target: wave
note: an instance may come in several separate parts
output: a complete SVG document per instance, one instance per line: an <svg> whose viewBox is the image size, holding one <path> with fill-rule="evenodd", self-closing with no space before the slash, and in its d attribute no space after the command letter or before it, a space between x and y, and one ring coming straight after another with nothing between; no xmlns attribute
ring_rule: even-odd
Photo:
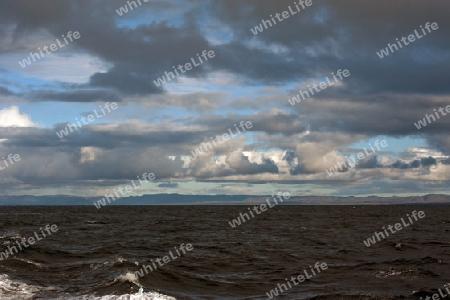
<svg viewBox="0 0 450 300"><path fill-rule="evenodd" d="M56 293L53 289L40 287L31 285L15 280L11 280L7 274L0 274L0 299L5 300L29 300L36 299L36 296L43 292L44 292L48 295L52 290ZM144 288L140 287L139 291L133 294L113 295L96 296L92 295L70 296L65 295L64 297L60 296L46 296L45 299L52 300L176 300L176 298L154 291L144 292ZM140 286L135 275L131 273L126 273L126 274L117 278L120 281L129 281L135 283L136 285Z"/></svg>
<svg viewBox="0 0 450 300"><path fill-rule="evenodd" d="M144 292L142 287L138 292L134 294L115 295L95 296L91 296L87 295L75 297L64 297L64 299L73 300L176 300L176 298L156 292ZM55 298L49 300L63 300L63 298Z"/></svg>
<svg viewBox="0 0 450 300"><path fill-rule="evenodd" d="M0 274L0 299L5 300L31 299L40 290L37 286L28 285L22 282L16 281L11 280L8 275L4 274Z"/></svg>

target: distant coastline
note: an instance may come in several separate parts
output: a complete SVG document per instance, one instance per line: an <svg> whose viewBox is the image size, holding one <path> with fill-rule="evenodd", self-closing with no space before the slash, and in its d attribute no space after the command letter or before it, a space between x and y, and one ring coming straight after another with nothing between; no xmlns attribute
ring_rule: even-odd
<svg viewBox="0 0 450 300"><path fill-rule="evenodd" d="M362 197L348 196L344 197L330 196L293 196L288 200L283 202L280 206L291 205L450 205L450 195L440 194L430 194L421 196L370 196ZM248 205L261 203L269 196L255 195L193 195L171 194L153 194L149 195L124 197L110 204L110 206L143 205ZM82 205L91 205L102 197L83 197L59 195L55 196L27 196L0 196L0 206L50 206L71 205L75 206Z"/></svg>

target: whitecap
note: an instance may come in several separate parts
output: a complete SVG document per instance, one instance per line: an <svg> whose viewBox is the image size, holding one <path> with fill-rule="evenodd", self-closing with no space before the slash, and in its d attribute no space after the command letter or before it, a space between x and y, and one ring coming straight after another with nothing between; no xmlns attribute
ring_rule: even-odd
<svg viewBox="0 0 450 300"><path fill-rule="evenodd" d="M96 296L90 295L72 296L68 295L64 296L46 296L46 299L51 300L177 300L174 297L162 294L156 291L144 292L144 290L138 281L138 277L134 273L127 272L125 275L119 276L116 280L133 282L140 287L139 291L133 294L113 295ZM52 293L49 291L56 291L53 289L40 287L31 285L18 281L11 280L7 274L0 274L0 300L33 300L38 293L45 291L46 294Z"/></svg>
<svg viewBox="0 0 450 300"><path fill-rule="evenodd" d="M134 294L115 295L95 296L88 296L88 295L76 297L64 297L64 300L120 300L177 300L174 297L162 294L155 291L151 292L144 292L142 287L138 292ZM63 300L63 298L49 299L52 300Z"/></svg>
<svg viewBox="0 0 450 300"><path fill-rule="evenodd" d="M4 274L0 274L0 299L5 300L13 300L24 299L22 300L32 299L36 292L39 291L39 287L28 285L22 282L16 281L11 280L8 275Z"/></svg>

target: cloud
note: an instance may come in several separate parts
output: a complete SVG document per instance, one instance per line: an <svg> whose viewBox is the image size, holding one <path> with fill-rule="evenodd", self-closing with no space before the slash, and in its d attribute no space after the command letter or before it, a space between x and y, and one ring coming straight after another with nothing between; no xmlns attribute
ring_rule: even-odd
<svg viewBox="0 0 450 300"><path fill-rule="evenodd" d="M32 122L29 116L25 114L21 114L18 107L16 106L11 106L11 107L0 110L0 127L39 127L37 123Z"/></svg>
<svg viewBox="0 0 450 300"><path fill-rule="evenodd" d="M107 90L73 90L61 92L49 91L42 90L35 92L31 93L31 97L37 100L44 101L49 101L72 102L98 102L105 101L103 102L111 101L116 102L120 102L123 100L121 98L116 92Z"/></svg>
<svg viewBox="0 0 450 300"><path fill-rule="evenodd" d="M0 86L0 95L5 96L12 96L13 94L8 88Z"/></svg>
<svg viewBox="0 0 450 300"><path fill-rule="evenodd" d="M174 0L153 0L119 18L114 10L126 4L124 0L111 0L106 7L103 2L83 0L73 1L43 0L38 3L22 0L5 0L0 2L0 100L9 106L0 111L0 133L2 152L21 154L22 162L9 169L3 180L14 184L1 187L10 192L33 189L45 191L58 185L73 193L88 184L95 193L102 188L132 179L145 172L154 172L160 183L158 188L176 188L182 192L187 186L209 182L230 183L226 191L251 193L263 184L298 185L295 190L321 193L382 191L386 188L401 193L425 180L433 180L440 189L449 180L450 116L442 117L418 131L413 124L434 110L450 104L450 86L446 81L449 71L450 47L448 19L449 3L445 1L385 0L367 3L356 0L324 0L255 36L249 30L271 15L284 12L293 1L250 0L246 1L210 0L190 0L180 3ZM353 151L356 143L380 136L399 139L401 145L364 159L352 168L328 178L325 170L344 160L344 153ZM83 127L61 140L54 134L81 113L84 102L122 101L121 108L115 116ZM70 30L80 32L81 38L43 59L21 70L17 63L31 52L59 38ZM408 35L429 21L438 22L439 30L381 60L375 53L396 39ZM351 75L340 84L336 84L292 107L287 100L309 85L323 81L339 69L348 69ZM54 126L40 127L14 105L16 100L26 104L51 100L66 113L55 116L43 110L38 113ZM184 64L204 50L214 50L215 57L161 87L156 87L153 81L180 64ZM212 137L232 131L242 121L252 121L252 128L194 159L190 152ZM400 150L421 142L422 152ZM250 182L262 184L257 187L237 187L236 183L246 184ZM208 186L207 191L221 191L224 187ZM188 182L176 186L171 180ZM432 189L432 184L422 184L425 188Z"/></svg>
<svg viewBox="0 0 450 300"><path fill-rule="evenodd" d="M375 155L371 155L373 156L365 157L363 159L358 161L356 165L356 168L363 169L371 169L378 168L382 167L380 163L378 161L378 157Z"/></svg>
<svg viewBox="0 0 450 300"><path fill-rule="evenodd" d="M179 184L175 182L164 182L166 183L162 183L158 184L158 187L165 188L177 188Z"/></svg>
<svg viewBox="0 0 450 300"><path fill-rule="evenodd" d="M428 167L433 165L437 165L437 161L433 157L429 157L427 158L423 158L414 160L408 163L398 160L393 164L390 166L393 168L406 169L411 168Z"/></svg>

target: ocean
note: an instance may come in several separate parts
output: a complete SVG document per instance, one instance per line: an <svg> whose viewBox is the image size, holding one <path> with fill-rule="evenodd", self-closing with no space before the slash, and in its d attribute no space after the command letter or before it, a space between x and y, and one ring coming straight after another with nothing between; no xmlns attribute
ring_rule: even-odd
<svg viewBox="0 0 450 300"><path fill-rule="evenodd" d="M370 299L420 299L438 292L445 292L444 285L450 281L450 205L322 206L294 206L280 205L241 219L240 225L230 226L232 220L250 213L246 206L107 206L97 209L93 206L0 206L0 268L0 299L188 299ZM368 247L366 240L400 222L404 228L377 240ZM423 211L424 217L416 220L412 216L413 211ZM58 230L49 234L45 226L55 224ZM35 237L34 243L24 247L23 239L30 241L29 237Z"/></svg>

